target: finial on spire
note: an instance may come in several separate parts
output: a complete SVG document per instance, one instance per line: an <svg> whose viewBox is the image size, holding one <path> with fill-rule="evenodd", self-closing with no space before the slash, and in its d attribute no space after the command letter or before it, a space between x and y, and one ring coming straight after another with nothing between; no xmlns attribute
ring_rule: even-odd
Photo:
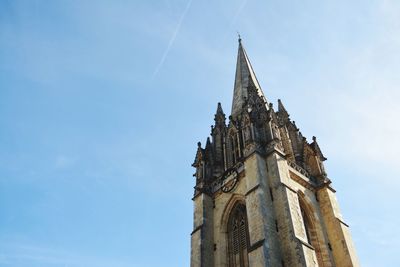
<svg viewBox="0 0 400 267"><path fill-rule="evenodd" d="M240 33L237 31L238 37L238 42L241 43L241 39L242 41Z"/></svg>

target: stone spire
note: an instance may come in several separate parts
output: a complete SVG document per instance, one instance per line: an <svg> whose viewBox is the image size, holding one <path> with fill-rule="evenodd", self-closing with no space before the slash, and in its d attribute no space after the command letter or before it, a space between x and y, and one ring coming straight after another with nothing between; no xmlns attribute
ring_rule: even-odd
<svg viewBox="0 0 400 267"><path fill-rule="evenodd" d="M236 72L235 77L234 90L231 115L234 117L241 113L244 104L248 96L247 88L251 82L255 86L257 93L266 103L267 110L268 108L268 104L266 99L259 84L250 62L248 58L239 36L239 45L237 59Z"/></svg>

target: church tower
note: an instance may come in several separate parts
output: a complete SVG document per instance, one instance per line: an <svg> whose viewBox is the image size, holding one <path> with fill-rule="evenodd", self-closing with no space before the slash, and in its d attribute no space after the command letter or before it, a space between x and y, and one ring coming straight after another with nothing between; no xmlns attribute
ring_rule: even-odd
<svg viewBox="0 0 400 267"><path fill-rule="evenodd" d="M349 229L340 212L334 189L324 169L325 158L314 136L310 143L303 136L280 100L276 111L272 104L268 102L260 86L240 39L239 43L231 115L227 119L219 102L211 131L211 139L207 138L204 149L199 142L193 166L195 170L194 205L194 223L191 235L191 267L294 267L298 266L341 267L359 266Z"/></svg>

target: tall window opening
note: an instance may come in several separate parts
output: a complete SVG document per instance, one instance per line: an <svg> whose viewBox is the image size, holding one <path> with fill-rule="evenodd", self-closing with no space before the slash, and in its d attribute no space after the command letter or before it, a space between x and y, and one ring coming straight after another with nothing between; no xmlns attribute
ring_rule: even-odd
<svg viewBox="0 0 400 267"><path fill-rule="evenodd" d="M235 136L234 139L234 147L235 147L234 149L235 157L236 160L237 162L240 157L240 148L238 140L238 136Z"/></svg>
<svg viewBox="0 0 400 267"><path fill-rule="evenodd" d="M301 207L301 212L303 219L304 226L306 234L307 241L310 245L311 244L311 240L310 227L311 227L309 219L305 212L303 207Z"/></svg>
<svg viewBox="0 0 400 267"><path fill-rule="evenodd" d="M241 204L237 204L231 212L228 222L228 251L229 257L228 261L229 263L229 267L249 267L248 257L249 239L248 229L248 225L245 205Z"/></svg>
<svg viewBox="0 0 400 267"><path fill-rule="evenodd" d="M237 160L236 153L235 136L233 133L229 138L230 142L231 161L232 166L233 165L235 164Z"/></svg>
<svg viewBox="0 0 400 267"><path fill-rule="evenodd" d="M303 200L300 196L299 201L300 207L304 225L306 236L307 241L314 249L317 259L319 266L324 266L323 259L321 252L321 248L319 242L316 229L315 222L312 216L312 210L306 208L306 205Z"/></svg>

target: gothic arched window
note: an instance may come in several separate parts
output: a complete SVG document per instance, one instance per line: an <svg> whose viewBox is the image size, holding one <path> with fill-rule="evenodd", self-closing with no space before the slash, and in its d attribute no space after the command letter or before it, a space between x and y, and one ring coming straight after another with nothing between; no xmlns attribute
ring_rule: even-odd
<svg viewBox="0 0 400 267"><path fill-rule="evenodd" d="M311 232L311 227L309 219L302 206L303 205L300 205L302 217L303 217L303 221L306 234L307 241L310 245L311 243L311 235L310 230Z"/></svg>
<svg viewBox="0 0 400 267"><path fill-rule="evenodd" d="M237 204L231 212L228 222L228 253L229 257L228 261L229 263L229 267L249 267L248 257L249 239L247 218L245 205L241 204Z"/></svg>
<svg viewBox="0 0 400 267"><path fill-rule="evenodd" d="M240 145L238 141L238 136L235 136L234 139L234 149L235 157L235 161L239 161L238 160L240 157Z"/></svg>
<svg viewBox="0 0 400 267"><path fill-rule="evenodd" d="M319 266L324 266L323 263L323 258L321 252L321 248L319 243L319 239L317 234L315 222L315 218L312 216L313 212L311 207L308 207L303 198L301 196L299 199L300 208L303 220L303 221L307 242L314 248L317 259Z"/></svg>
<svg viewBox="0 0 400 267"><path fill-rule="evenodd" d="M235 135L233 134L232 133L229 137L229 141L231 157L231 164L234 165L236 163L237 159L235 151L237 146L235 144Z"/></svg>

